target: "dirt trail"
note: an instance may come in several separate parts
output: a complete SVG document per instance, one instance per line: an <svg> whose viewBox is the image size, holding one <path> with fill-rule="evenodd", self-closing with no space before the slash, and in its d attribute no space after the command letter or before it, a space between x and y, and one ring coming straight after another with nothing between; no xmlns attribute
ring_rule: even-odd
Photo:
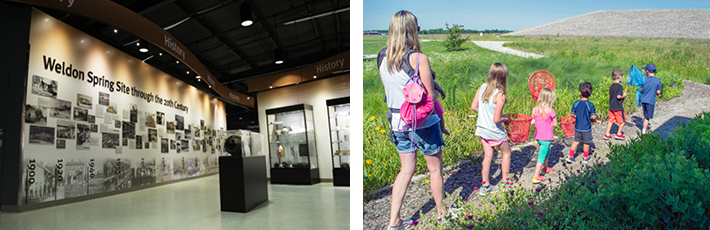
<svg viewBox="0 0 710 230"><path fill-rule="evenodd" d="M699 113L710 111L710 85L685 81L685 86L681 96L665 101L657 101L654 117L651 121L651 131L658 133L665 137L669 136L677 126L677 122L686 122L693 118ZM472 203L478 202L478 194L473 191L473 187L479 187L482 179L480 161L473 162L467 161L459 164L455 167L445 169L445 191L453 197L463 197ZM637 137L641 130L643 119L643 110L639 109L635 112L627 115L627 122L623 130L628 140L622 141L616 140L607 141L602 138L606 130L606 122L598 123L593 126L593 146L594 152L590 154L593 164L607 162L606 154L610 153L607 142L614 144L625 144L630 139ZM424 183L424 176L416 176L409 185L402 211L402 219L421 219L420 211L425 215L435 216L436 213L430 191L429 185ZM384 189L376 194L374 198L368 201L364 206L363 220L365 229L385 229L389 219L391 195L391 189ZM576 155L576 163L566 168L562 166L562 160L569 152L573 137L554 140L551 145L550 156L550 166L556 171L546 175L546 182L553 187L559 184L558 177L564 170L568 172L581 168L582 153L580 148ZM537 157L537 146L530 143L515 146L512 153L511 172L521 171L521 182L523 186L532 186L531 181ZM501 177L500 165L501 161L501 155L496 153L496 159L491 169L491 179L493 184L497 184ZM452 203L452 198L448 198L444 201L447 206ZM566 114L567 111L561 111L557 114ZM616 132L616 125L611 132Z"/></svg>

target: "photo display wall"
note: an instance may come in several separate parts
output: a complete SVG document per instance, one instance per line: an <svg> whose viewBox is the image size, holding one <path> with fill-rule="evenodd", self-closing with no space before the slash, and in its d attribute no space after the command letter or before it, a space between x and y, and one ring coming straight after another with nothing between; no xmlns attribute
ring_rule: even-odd
<svg viewBox="0 0 710 230"><path fill-rule="evenodd" d="M218 171L218 156L225 155L221 143L225 136L226 116L224 103L192 86L162 72L34 8L32 17L30 40L31 45L24 113L22 180L19 204L31 204L82 196L200 175Z"/></svg>

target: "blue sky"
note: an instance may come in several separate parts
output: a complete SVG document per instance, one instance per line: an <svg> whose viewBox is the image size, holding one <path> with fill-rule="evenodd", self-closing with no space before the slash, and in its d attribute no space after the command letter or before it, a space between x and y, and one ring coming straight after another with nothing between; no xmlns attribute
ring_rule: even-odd
<svg viewBox="0 0 710 230"><path fill-rule="evenodd" d="M408 10L415 14L419 20L420 26L424 29L445 28L445 22L464 25L466 29L482 30L487 29L499 29L518 30L575 16L602 10L645 9L710 9L710 0L690 0L672 1L648 0L644 1L638 0L596 0L592 1L562 0L539 1L531 0L510 0L496 1L488 0L484 1L478 0L363 0L363 30L381 29L386 30L393 14L400 10Z"/></svg>

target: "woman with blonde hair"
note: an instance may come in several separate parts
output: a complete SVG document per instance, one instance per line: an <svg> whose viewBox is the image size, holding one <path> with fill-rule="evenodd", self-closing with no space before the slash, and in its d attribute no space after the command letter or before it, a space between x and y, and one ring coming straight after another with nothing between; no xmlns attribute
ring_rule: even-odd
<svg viewBox="0 0 710 230"><path fill-rule="evenodd" d="M430 67L428 57L421 53L421 49L418 34L419 29L417 19L410 11L399 11L391 19L388 34L387 46L378 53L378 66L386 97L386 102L391 113L390 123L392 139L399 153L401 164L401 169L392 187L392 196L390 220L388 229L403 229L408 225L401 220L400 211L407 188L416 170L417 156L417 149L423 153L430 173L430 184L439 217L445 216L447 212L442 203L444 198L442 169L443 165L442 154L444 143L439 122L440 118L435 115L428 116L423 123L414 130L401 119L399 112L400 107L405 101L402 91L409 78L418 74L427 92L436 92L432 76L433 72ZM437 100L437 93L428 93L433 101Z"/></svg>

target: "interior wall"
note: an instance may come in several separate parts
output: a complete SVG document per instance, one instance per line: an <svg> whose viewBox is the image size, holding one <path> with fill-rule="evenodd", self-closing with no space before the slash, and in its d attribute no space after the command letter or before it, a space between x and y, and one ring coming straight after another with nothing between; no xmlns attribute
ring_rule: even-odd
<svg viewBox="0 0 710 230"><path fill-rule="evenodd" d="M315 132L316 138L319 173L321 179L332 179L332 162L328 120L329 120L326 100L337 98L346 97L350 96L350 74L339 76L296 85L257 93L257 99L260 129L260 133L264 135L264 139L262 145L264 152L268 154L268 134L267 127L266 110L300 104L308 104L313 106ZM267 161L267 168L270 168L270 161Z"/></svg>

